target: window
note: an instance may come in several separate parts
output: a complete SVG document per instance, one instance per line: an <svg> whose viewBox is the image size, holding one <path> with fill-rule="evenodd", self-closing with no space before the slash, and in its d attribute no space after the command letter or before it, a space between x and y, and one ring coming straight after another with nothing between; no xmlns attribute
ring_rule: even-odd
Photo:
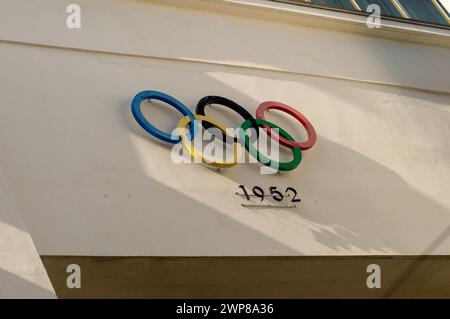
<svg viewBox="0 0 450 319"><path fill-rule="evenodd" d="M450 27L450 14L447 6L450 0L272 0L275 1L286 2L313 6L326 7L334 9L357 12L366 12L369 5L376 4L380 6L382 15L389 18L406 20L414 23L431 24ZM442 1L446 2L443 5Z"/></svg>
<svg viewBox="0 0 450 319"><path fill-rule="evenodd" d="M439 4L438 1L412 0L397 0L403 7L407 13L410 18L419 21L423 21L431 23L442 24L448 24L449 20L445 17L449 13L445 11L444 7Z"/></svg>
<svg viewBox="0 0 450 319"><path fill-rule="evenodd" d="M396 7L395 3L390 0L355 0L358 4L362 11L367 11L367 7L372 4L376 4L380 6L382 15L400 18L405 17L399 9L400 8Z"/></svg>
<svg viewBox="0 0 450 319"><path fill-rule="evenodd" d="M310 1L313 2L315 4L320 5L343 9L354 10L356 9L351 0L313 0L315 1Z"/></svg>

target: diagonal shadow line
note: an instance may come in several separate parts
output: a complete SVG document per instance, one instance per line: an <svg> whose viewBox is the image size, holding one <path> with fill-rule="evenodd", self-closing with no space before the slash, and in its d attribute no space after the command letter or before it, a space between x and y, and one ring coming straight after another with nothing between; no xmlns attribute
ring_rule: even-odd
<svg viewBox="0 0 450 319"><path fill-rule="evenodd" d="M431 243L416 260L412 262L410 266L403 272L382 297L383 298L389 298L401 287L403 283L407 281L420 266L423 262L430 259L432 254L450 235L450 225L448 225Z"/></svg>

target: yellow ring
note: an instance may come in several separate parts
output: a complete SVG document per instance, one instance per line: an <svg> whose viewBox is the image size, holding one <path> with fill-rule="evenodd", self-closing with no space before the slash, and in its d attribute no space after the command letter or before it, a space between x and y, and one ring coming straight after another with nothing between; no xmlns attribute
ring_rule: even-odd
<svg viewBox="0 0 450 319"><path fill-rule="evenodd" d="M189 152L191 156L200 160L204 163L218 168L229 168L237 165L238 151L236 142L233 143L234 147L233 162L222 162L214 160L210 160L205 157L202 152L195 149L194 145L187 135L188 131L184 128L189 124L191 120L188 116L184 116L186 117L181 118L177 126L183 145ZM219 129L223 134L226 134L226 128L219 122L202 115L196 114L194 118L198 121L205 121L211 124L215 127Z"/></svg>

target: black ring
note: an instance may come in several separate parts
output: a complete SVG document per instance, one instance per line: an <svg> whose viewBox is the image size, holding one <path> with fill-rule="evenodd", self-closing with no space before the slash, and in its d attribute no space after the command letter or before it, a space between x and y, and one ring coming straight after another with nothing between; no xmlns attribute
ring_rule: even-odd
<svg viewBox="0 0 450 319"><path fill-rule="evenodd" d="M231 109L240 115L244 120L244 121L249 120L251 123L251 127L255 129L257 137L259 137L259 127L254 117L244 108L235 102L231 100L224 97L218 96L204 96L198 103L196 107L196 113L201 115L206 116L205 112L205 108L207 105L216 104L222 105ZM204 122L202 126L206 129L214 127L210 123ZM233 142L237 142L237 137L235 137ZM224 140L227 138L224 136Z"/></svg>

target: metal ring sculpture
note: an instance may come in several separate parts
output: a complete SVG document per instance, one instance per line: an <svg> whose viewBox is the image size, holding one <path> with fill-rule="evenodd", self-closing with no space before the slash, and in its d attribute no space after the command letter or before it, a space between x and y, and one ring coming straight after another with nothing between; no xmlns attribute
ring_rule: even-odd
<svg viewBox="0 0 450 319"><path fill-rule="evenodd" d="M271 101L262 103L257 109L255 118L244 108L235 102L226 98L218 96L206 96L198 102L195 115L181 102L167 94L156 91L144 91L137 94L132 101L131 110L135 119L144 130L156 138L168 143L175 144L181 142L191 156L200 160L204 163L221 168L234 167L237 163L237 142L242 141L248 153L258 160L261 164L272 167L276 167L279 171L291 171L298 167L302 159L302 151L310 149L316 142L317 138L316 132L310 121L297 110L285 104ZM216 120L209 117L205 114L205 107L212 104L222 105L238 113L245 120L240 126L241 130L239 135L227 136L232 138L234 154L232 161L219 161L209 158L200 151L194 148L193 141L198 130L198 121L206 129L214 127L220 130L224 137L228 135L225 126ZM179 121L177 127L178 135L173 135L158 129L145 118L141 109L141 101L154 99L164 102L175 108L184 115ZM267 128L267 134L274 140L291 149L294 158L288 162L277 162L262 154L250 141L247 130L251 128L256 129L256 136L259 137L259 127ZM284 130L277 125L265 120L264 113L270 109L276 109L295 117L304 127L308 135L307 142L298 142ZM274 132L274 129L279 131L279 134ZM190 130L185 130L188 125Z"/></svg>

